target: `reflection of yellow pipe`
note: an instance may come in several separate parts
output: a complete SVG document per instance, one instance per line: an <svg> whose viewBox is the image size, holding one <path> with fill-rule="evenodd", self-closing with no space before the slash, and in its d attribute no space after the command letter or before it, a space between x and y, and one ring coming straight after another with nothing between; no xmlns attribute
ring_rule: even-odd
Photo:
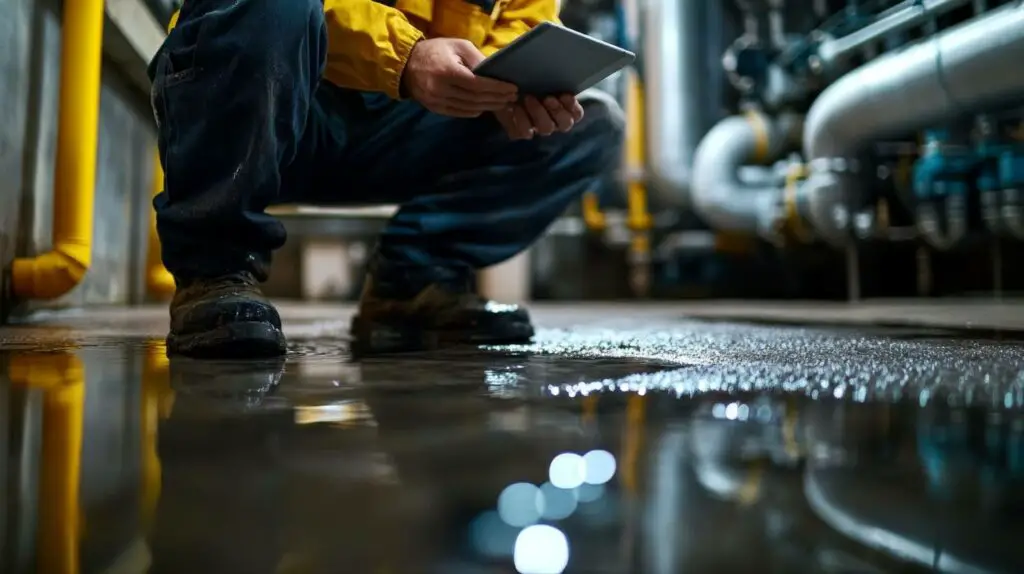
<svg viewBox="0 0 1024 574"><path fill-rule="evenodd" d="M645 395L633 394L628 397L626 411L626 427L624 432L623 443L622 480L624 489L630 494L635 494L638 484L638 473L639 453L641 449L646 407Z"/></svg>
<svg viewBox="0 0 1024 574"><path fill-rule="evenodd" d="M582 413L581 422L585 425L592 425L596 420L596 412L599 395L595 393L584 397L582 403Z"/></svg>
<svg viewBox="0 0 1024 574"><path fill-rule="evenodd" d="M79 545L81 526L79 494L83 417L85 392L85 370L79 358L71 353L14 355L10 364L10 379L15 384L44 390L43 417L42 460L40 477L38 534L39 540L37 558L39 572L49 574L76 574L79 570Z"/></svg>
<svg viewBox="0 0 1024 574"><path fill-rule="evenodd" d="M150 215L150 223L146 267L146 279L147 289L151 295L162 298L172 295L175 290L175 282L173 277L163 265L161 258L160 242L156 224L156 211L151 207L149 211ZM152 198L163 190L164 175L158 151L154 156L153 162Z"/></svg>
<svg viewBox="0 0 1024 574"><path fill-rule="evenodd" d="M12 292L19 298L53 299L67 293L80 282L88 270L91 262L99 114L104 0L77 0L64 2L57 143L53 197L52 250L34 258L15 260L12 267Z"/></svg>
<svg viewBox="0 0 1024 574"><path fill-rule="evenodd" d="M173 400L173 394L169 380L169 366L164 343L160 341L148 347L142 373L142 412L140 429L142 454L142 484L141 493L142 523L145 530L149 531L154 521L162 486L162 467L157 448L158 421L169 416Z"/></svg>

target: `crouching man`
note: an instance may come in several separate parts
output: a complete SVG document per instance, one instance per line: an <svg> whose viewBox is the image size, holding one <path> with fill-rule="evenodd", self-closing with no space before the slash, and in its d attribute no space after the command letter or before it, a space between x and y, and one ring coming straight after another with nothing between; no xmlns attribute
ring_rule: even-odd
<svg viewBox="0 0 1024 574"><path fill-rule="evenodd" d="M524 250L575 200L618 163L622 137L622 114L608 98L520 97L513 85L474 76L472 67L539 23L557 20L558 0L185 0L172 30L150 66L161 159L166 173L165 190L154 200L164 263L178 285L170 309L169 353L213 357L267 357L286 352L279 314L260 292L273 252L285 242L285 228L264 210L281 203L337 205L400 204L400 208L381 233L352 329L356 341L393 347L412 347L425 341L503 343L528 341L534 332L526 310L479 299L470 287L475 270L504 261Z"/></svg>

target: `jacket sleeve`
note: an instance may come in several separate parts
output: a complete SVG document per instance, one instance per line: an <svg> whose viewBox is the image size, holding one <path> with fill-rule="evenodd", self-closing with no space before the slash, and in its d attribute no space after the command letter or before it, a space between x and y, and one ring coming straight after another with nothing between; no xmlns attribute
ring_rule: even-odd
<svg viewBox="0 0 1024 574"><path fill-rule="evenodd" d="M406 63L415 44L423 38L423 33L410 23L399 10L370 0L324 0L324 9L328 38L328 55L324 78L341 87L365 91L382 92L394 99L400 99L400 81Z"/></svg>
<svg viewBox="0 0 1024 574"><path fill-rule="evenodd" d="M481 50L487 57L507 45L521 35L545 21L559 23L558 15L560 0L509 0L494 24Z"/></svg>

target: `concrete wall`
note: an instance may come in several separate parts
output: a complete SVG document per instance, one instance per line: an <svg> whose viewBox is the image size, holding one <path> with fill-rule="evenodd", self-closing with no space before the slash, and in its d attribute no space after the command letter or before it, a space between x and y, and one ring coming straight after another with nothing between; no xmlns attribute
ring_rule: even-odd
<svg viewBox="0 0 1024 574"><path fill-rule="evenodd" d="M49 248L53 207L52 193L56 139L60 54L60 12L57 0L0 0L0 81L0 104L5 120L0 120L0 231L0 265L7 269L12 257L42 253ZM108 60L104 62L96 190L93 265L82 284L57 301L31 302L17 309L21 312L44 307L128 303L141 299L142 268L146 244L152 152L155 136L145 91L126 79L119 66Z"/></svg>

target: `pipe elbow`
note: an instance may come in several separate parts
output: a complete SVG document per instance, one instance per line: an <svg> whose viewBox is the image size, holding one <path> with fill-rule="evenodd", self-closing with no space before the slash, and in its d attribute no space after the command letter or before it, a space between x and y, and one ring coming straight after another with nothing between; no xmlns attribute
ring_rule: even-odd
<svg viewBox="0 0 1024 574"><path fill-rule="evenodd" d="M150 294L159 297L167 297L175 292L176 286L173 276L161 265L150 271L147 275L147 288Z"/></svg>
<svg viewBox="0 0 1024 574"><path fill-rule="evenodd" d="M13 293L17 297L23 299L54 299L67 293L80 283L90 268L90 249L89 245L65 244L34 258L17 259L13 262L11 273Z"/></svg>

